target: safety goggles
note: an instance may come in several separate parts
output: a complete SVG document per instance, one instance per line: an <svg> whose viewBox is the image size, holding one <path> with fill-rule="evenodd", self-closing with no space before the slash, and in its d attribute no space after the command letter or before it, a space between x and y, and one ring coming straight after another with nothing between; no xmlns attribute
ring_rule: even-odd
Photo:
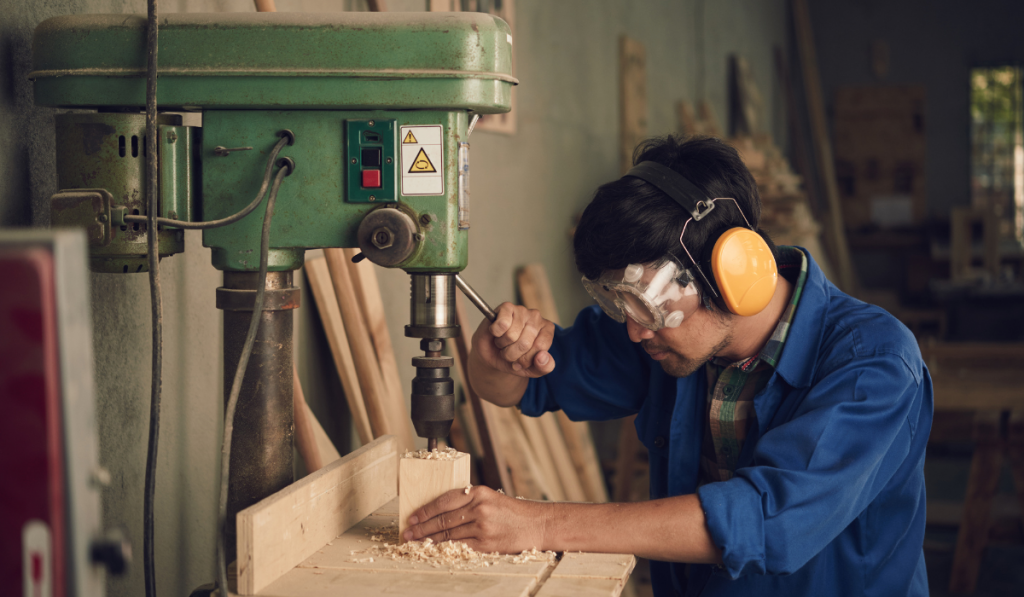
<svg viewBox="0 0 1024 597"><path fill-rule="evenodd" d="M701 295L691 270L682 266L678 260L670 256L649 264L629 264L626 268L604 272L596 281L583 276L582 281L584 287L608 316L619 322L624 322L627 316L645 328L655 331L665 328L676 328L701 305Z"/></svg>

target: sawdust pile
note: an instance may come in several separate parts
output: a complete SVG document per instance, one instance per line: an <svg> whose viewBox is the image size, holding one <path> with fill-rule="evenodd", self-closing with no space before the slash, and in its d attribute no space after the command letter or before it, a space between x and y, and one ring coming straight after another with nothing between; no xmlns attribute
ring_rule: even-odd
<svg viewBox="0 0 1024 597"><path fill-rule="evenodd" d="M462 453L450 447L446 447L441 449L430 450L424 449L406 452L402 458L430 459L437 460L453 460L459 457Z"/></svg>
<svg viewBox="0 0 1024 597"><path fill-rule="evenodd" d="M377 560L389 559L398 562L410 562L425 563L436 568L446 567L453 571L489 567L500 563L521 564L539 561L553 563L557 557L555 552L534 549L517 554L501 555L497 553L486 553L478 552L463 542L455 541L435 543L429 538L422 541L410 541L403 544L397 544L398 535L396 527L390 526L372 530L369 535L371 540L382 544L371 546L364 550L353 550L349 555L363 555L367 557L352 559L357 563L365 563ZM397 543L392 543L387 539L393 539Z"/></svg>

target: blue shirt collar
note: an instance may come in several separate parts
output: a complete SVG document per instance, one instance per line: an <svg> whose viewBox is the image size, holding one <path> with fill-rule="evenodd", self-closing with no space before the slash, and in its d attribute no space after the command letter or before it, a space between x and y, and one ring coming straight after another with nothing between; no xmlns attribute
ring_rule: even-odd
<svg viewBox="0 0 1024 597"><path fill-rule="evenodd" d="M808 260L808 272L802 295L798 304L786 344L776 368L777 373L792 387L803 388L811 385L816 370L832 286L808 251L801 247L794 247L804 252Z"/></svg>

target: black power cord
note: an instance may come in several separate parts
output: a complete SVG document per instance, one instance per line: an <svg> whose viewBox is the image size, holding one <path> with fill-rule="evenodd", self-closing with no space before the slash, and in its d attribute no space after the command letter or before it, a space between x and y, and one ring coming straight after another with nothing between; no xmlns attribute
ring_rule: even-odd
<svg viewBox="0 0 1024 597"><path fill-rule="evenodd" d="M269 156L260 189L255 199L243 209L230 216L216 220L201 222L190 222L161 217L156 218L157 224L163 226L171 226L183 229L194 229L203 230L221 227L237 222L249 214L261 203L268 188L274 163L284 145L293 145L295 139L294 134L289 130L283 130L279 134L282 138L275 144ZM124 222L148 223L150 215L143 216L139 215L124 215Z"/></svg>
<svg viewBox="0 0 1024 597"><path fill-rule="evenodd" d="M217 566L218 582L222 596L228 595L226 550L224 532L227 515L227 506L230 464L230 456L234 417L241 386L260 323L264 302L268 264L270 228L278 190L283 179L294 171L295 165L293 159L285 157L278 162L280 168L276 176L268 198L263 224L260 249L260 260L255 301L252 318L235 373L225 412L221 465L221 477L218 516Z"/></svg>
<svg viewBox="0 0 1024 597"><path fill-rule="evenodd" d="M146 194L148 215L147 238L147 252L151 300L152 336L152 368L150 418L144 493L144 537L143 554L146 597L156 597L156 586L154 556L154 507L157 454L159 437L162 370L162 300L159 274L158 229L157 225L158 195L157 92L158 34L157 0L148 0L146 106Z"/></svg>

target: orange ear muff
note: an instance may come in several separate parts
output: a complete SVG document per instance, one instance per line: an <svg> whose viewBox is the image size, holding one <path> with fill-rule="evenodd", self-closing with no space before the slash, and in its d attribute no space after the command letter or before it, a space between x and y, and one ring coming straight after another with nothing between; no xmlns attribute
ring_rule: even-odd
<svg viewBox="0 0 1024 597"><path fill-rule="evenodd" d="M720 236L713 248L711 259L711 269L721 297L730 311L735 314L743 316L752 316L762 311L770 302L777 286L778 270L774 257L766 242L755 232L749 229L737 227L728 230Z"/></svg>

